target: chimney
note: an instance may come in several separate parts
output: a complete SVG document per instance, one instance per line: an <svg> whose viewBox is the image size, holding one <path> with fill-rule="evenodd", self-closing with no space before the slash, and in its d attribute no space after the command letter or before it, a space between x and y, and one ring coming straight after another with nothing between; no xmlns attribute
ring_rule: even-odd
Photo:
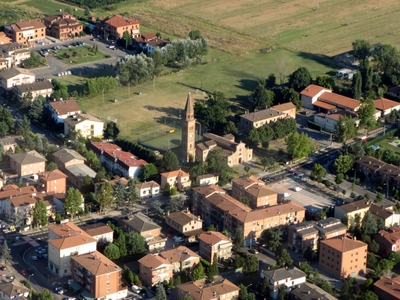
<svg viewBox="0 0 400 300"><path fill-rule="evenodd" d="M356 235L355 237L354 235L353 240L357 240Z"/></svg>

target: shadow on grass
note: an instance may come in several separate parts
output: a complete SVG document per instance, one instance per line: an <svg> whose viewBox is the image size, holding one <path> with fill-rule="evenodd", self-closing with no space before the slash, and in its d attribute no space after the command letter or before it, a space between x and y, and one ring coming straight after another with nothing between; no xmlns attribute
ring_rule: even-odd
<svg viewBox="0 0 400 300"><path fill-rule="evenodd" d="M336 68L336 66L333 61L333 58L329 56L322 54L318 54L306 52L299 52L298 55L299 56L303 58L312 60L317 62L321 64L332 68Z"/></svg>
<svg viewBox="0 0 400 300"><path fill-rule="evenodd" d="M180 121L180 118L182 118L184 112L184 108L181 109L173 107L160 107L149 105L145 105L144 108L149 110L150 111L154 111L161 112L167 114L167 116L160 116L158 119L162 121L167 123L173 121Z"/></svg>

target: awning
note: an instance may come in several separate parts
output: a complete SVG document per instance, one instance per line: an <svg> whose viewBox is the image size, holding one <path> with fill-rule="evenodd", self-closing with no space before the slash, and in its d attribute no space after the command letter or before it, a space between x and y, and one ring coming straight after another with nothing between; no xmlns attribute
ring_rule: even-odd
<svg viewBox="0 0 400 300"><path fill-rule="evenodd" d="M80 284L76 282L72 282L70 285L71 288L76 292L80 290L81 289L81 285Z"/></svg>
<svg viewBox="0 0 400 300"><path fill-rule="evenodd" d="M80 294L84 299L89 300L95 300L95 298L87 291L85 291Z"/></svg>

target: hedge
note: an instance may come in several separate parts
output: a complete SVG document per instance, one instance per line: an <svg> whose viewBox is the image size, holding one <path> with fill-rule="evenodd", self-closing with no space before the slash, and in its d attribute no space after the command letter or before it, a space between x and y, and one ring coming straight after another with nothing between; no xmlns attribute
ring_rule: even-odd
<svg viewBox="0 0 400 300"><path fill-rule="evenodd" d="M319 130L317 131L322 131L322 127L319 125L309 120L307 124L308 127L312 129Z"/></svg>

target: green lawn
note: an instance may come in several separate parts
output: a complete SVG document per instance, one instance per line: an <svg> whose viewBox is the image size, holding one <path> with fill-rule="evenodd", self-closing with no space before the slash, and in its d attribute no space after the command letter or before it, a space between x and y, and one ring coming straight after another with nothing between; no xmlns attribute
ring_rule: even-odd
<svg viewBox="0 0 400 300"><path fill-rule="evenodd" d="M23 2L23 5L36 8L46 15L53 15L60 14L60 8L63 12L64 11L66 7L70 7L73 13L73 15L78 16L80 17L84 15L84 11L83 9L74 7L64 3L53 1L55 0L30 0L26 2Z"/></svg>
<svg viewBox="0 0 400 300"><path fill-rule="evenodd" d="M100 60L110 58L110 56L100 51L96 53L93 52L91 47L87 46L72 47L74 48L62 49L52 53L55 57L67 63L73 64L77 64L91 62Z"/></svg>
<svg viewBox="0 0 400 300"><path fill-rule="evenodd" d="M383 150L386 149L390 149L394 151L397 155L400 155L400 147L396 147L390 144L394 139L386 139L376 144Z"/></svg>

